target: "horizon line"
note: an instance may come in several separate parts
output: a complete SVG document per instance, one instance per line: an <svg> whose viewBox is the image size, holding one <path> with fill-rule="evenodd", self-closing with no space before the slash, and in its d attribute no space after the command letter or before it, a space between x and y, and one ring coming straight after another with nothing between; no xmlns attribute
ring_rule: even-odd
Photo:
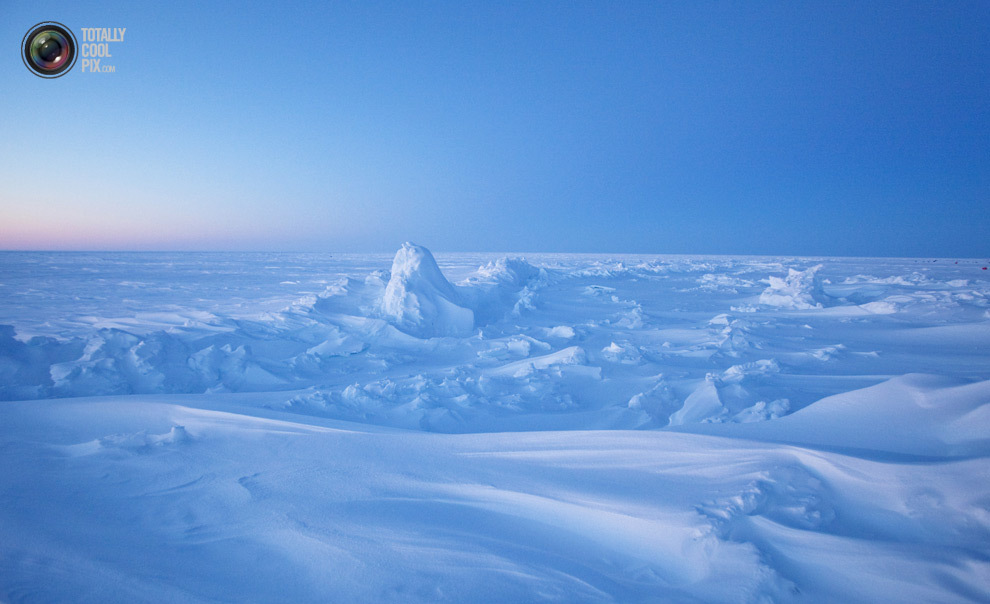
<svg viewBox="0 0 990 604"><path fill-rule="evenodd" d="M816 258L881 259L970 260L990 262L990 256L930 256L823 254L787 253L716 253L694 252L636 252L554 251L464 250L435 250L424 245L434 254L471 254L564 255L637 256L682 256L705 257L771 257ZM0 249L0 253L6 254L17 253L60 254L244 254L320 254L324 255L343 254L353 255L360 254L394 254L394 251L348 251L344 250L330 251L274 250L243 249L239 250L186 250L78 249L65 250L53 249Z"/></svg>

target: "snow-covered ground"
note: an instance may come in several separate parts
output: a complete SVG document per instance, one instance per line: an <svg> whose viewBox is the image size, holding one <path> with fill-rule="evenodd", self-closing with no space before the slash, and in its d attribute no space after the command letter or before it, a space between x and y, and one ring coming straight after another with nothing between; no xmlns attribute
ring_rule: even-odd
<svg viewBox="0 0 990 604"><path fill-rule="evenodd" d="M945 602L990 601L990 281L985 260L470 254L439 255L409 243L392 255L0 253L0 601L565 602Z"/></svg>

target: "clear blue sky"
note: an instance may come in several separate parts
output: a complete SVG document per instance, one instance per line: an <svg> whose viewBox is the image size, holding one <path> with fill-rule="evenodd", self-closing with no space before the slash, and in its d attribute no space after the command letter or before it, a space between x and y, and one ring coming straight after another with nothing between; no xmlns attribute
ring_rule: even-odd
<svg viewBox="0 0 990 604"><path fill-rule="evenodd" d="M0 0L0 241L0 249L87 249L387 251L410 239L438 251L551 251L845 255L984 256L990 248L990 2L705 2L701 1L349 2L71 2L59 8ZM126 27L125 41L111 46L115 74L82 73L79 62L65 77L47 81L28 73L19 56L19 43L32 24L59 20L80 36L83 27Z"/></svg>

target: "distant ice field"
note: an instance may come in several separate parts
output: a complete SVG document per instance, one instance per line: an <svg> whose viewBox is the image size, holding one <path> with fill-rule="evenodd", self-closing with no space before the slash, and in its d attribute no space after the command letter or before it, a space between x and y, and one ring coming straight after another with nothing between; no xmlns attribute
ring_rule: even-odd
<svg viewBox="0 0 990 604"><path fill-rule="evenodd" d="M406 243L393 255L225 253L0 253L0 602L906 602L990 602L990 274L983 259L894 259L544 254L440 254Z"/></svg>

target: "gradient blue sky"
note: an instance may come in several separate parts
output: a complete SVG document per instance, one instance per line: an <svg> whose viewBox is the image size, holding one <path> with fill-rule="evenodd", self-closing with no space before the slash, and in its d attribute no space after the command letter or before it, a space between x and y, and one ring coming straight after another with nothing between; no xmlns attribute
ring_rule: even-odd
<svg viewBox="0 0 990 604"><path fill-rule="evenodd" d="M388 251L411 239L438 251L541 251L918 256L982 256L990 250L990 2L541 2L202 2L72 2L58 8L0 0L0 249ZM79 35L82 27L127 27L125 42L111 46L116 74L81 73L79 62L66 77L43 81L24 68L18 44L32 24L59 20Z"/></svg>

